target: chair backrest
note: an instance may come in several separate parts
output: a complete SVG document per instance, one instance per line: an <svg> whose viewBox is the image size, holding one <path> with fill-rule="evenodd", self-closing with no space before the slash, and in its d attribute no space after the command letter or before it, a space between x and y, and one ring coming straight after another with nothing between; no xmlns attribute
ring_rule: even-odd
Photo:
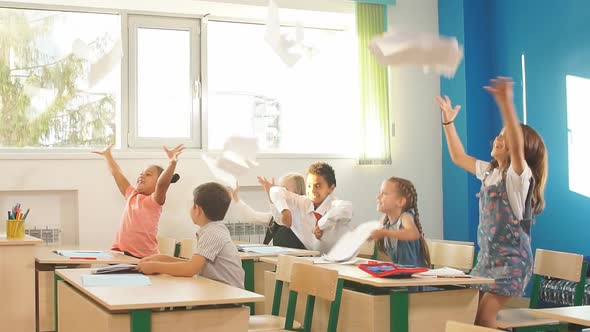
<svg viewBox="0 0 590 332"><path fill-rule="evenodd" d="M179 250L178 257L182 258L189 259L192 257L194 250L199 240L195 239L184 239L179 242L180 247Z"/></svg>
<svg viewBox="0 0 590 332"><path fill-rule="evenodd" d="M439 267L444 266L467 271L471 270L473 266L475 249L473 242L452 241L442 240L426 239L430 255L431 264L435 267Z"/></svg>
<svg viewBox="0 0 590 332"><path fill-rule="evenodd" d="M370 239L366 241L365 241L363 245L361 246L357 255L357 256L365 258L374 259L376 259L377 253L376 243L374 240Z"/></svg>
<svg viewBox="0 0 590 332"><path fill-rule="evenodd" d="M276 277L271 314L277 316L279 315L281 301L284 282L290 283L292 275L292 268L295 263L306 264L314 264L311 260L305 258L286 255L278 255L278 259L276 269Z"/></svg>
<svg viewBox="0 0 590 332"><path fill-rule="evenodd" d="M159 251L160 253L165 255L174 256L175 252L176 241L174 238L162 236L158 236L157 238Z"/></svg>
<svg viewBox="0 0 590 332"><path fill-rule="evenodd" d="M292 256L286 255L278 255L277 259L278 257L276 272L277 272L276 279L285 282L291 282L292 274L292 270L293 264L297 263L304 264L314 264L311 260L301 257Z"/></svg>
<svg viewBox="0 0 590 332"><path fill-rule="evenodd" d="M586 274L588 268L587 264L583 259L583 255L564 252L546 250L542 249L536 249L533 271L533 283L529 307L532 308L537 308L539 303L539 295L541 291L541 282L544 277L547 277L571 281L576 283L573 299L573 305L582 305L584 300L584 290Z"/></svg>
<svg viewBox="0 0 590 332"><path fill-rule="evenodd" d="M327 332L336 332L343 286L343 280L339 279L337 271L309 264L294 263L292 267L292 273L288 306L286 316L285 329L292 329L297 301L298 294L307 295L307 300L303 325L302 330L306 332L311 331L311 326L313 319L313 314L316 297L329 301L331 304Z"/></svg>
<svg viewBox="0 0 590 332"><path fill-rule="evenodd" d="M467 324L454 321L447 321L446 326L445 332L482 332L501 331L499 330Z"/></svg>

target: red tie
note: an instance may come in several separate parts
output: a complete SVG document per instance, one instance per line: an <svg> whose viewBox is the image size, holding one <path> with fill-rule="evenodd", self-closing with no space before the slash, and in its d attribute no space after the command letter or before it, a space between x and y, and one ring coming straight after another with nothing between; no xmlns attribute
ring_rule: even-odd
<svg viewBox="0 0 590 332"><path fill-rule="evenodd" d="M313 213L316 219L316 223L315 225L317 226L318 221L321 219L322 215L314 211L313 212Z"/></svg>

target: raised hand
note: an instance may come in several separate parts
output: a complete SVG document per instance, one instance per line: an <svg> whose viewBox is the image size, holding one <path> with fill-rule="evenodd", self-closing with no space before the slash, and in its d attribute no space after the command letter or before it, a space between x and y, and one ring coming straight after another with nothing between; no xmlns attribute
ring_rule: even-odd
<svg viewBox="0 0 590 332"><path fill-rule="evenodd" d="M236 180L236 184L235 189L228 187L229 192L230 191L232 198L232 200L236 202L236 203L239 202L239 185L237 181Z"/></svg>
<svg viewBox="0 0 590 332"><path fill-rule="evenodd" d="M265 177L263 176L258 176L257 178L260 185L264 188L266 193L268 194L272 186L275 186L275 179L273 178L272 177L270 181Z"/></svg>
<svg viewBox="0 0 590 332"><path fill-rule="evenodd" d="M484 89L489 92L493 95L495 100L499 107L506 107L513 104L513 95L514 97L513 87L514 83L511 78L507 77L498 77L495 79L491 79L490 82L491 84L489 86L485 86Z"/></svg>
<svg viewBox="0 0 590 332"><path fill-rule="evenodd" d="M111 143L111 144L102 150L93 150L92 153L98 154L104 156L106 156L111 155L111 151L113 146L114 146L114 143Z"/></svg>
<svg viewBox="0 0 590 332"><path fill-rule="evenodd" d="M440 96L436 96L436 99L442 112L441 114L443 123L448 123L454 121L454 120L458 113L461 108L461 105L455 105L453 108L450 98L446 95L445 94L444 99Z"/></svg>
<svg viewBox="0 0 590 332"><path fill-rule="evenodd" d="M166 153L168 157L171 161L176 161L178 160L178 156L182 153L184 149L184 145L182 144L180 144L175 147L171 149L169 149L165 146L163 146L163 148Z"/></svg>

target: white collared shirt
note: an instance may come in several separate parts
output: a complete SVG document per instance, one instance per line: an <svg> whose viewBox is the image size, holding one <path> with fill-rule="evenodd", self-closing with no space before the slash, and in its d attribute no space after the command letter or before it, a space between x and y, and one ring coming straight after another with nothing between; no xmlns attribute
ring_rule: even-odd
<svg viewBox="0 0 590 332"><path fill-rule="evenodd" d="M324 233L320 240L315 239L314 230L316 221L313 202L305 196L292 193L281 187L275 186L270 189L269 196L277 211L290 210L292 217L292 222L291 229L308 250L318 250L322 253L327 253L341 236L350 229L349 223L352 217L352 203L348 201L339 200L332 194L328 195L319 207L315 211L323 216L317 222L318 226ZM282 223L279 217L277 222Z"/></svg>

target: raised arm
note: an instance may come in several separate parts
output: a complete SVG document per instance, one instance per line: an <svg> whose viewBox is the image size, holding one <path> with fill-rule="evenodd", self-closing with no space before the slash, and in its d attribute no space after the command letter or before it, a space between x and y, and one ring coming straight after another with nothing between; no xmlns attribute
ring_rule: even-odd
<svg viewBox="0 0 590 332"><path fill-rule="evenodd" d="M269 221L271 220L272 216L271 212L262 212L256 211L242 200L240 199L239 194L239 184L236 183L236 189L229 189L231 193L232 197L232 201L226 215L234 215L240 218L244 222L257 224L268 225Z"/></svg>
<svg viewBox="0 0 590 332"><path fill-rule="evenodd" d="M185 147L181 144L169 150L166 146L163 147L169 159L169 163L165 170L161 173L158 179L154 193L152 194L154 199L158 204L162 205L165 203L167 191L171 183L172 178L174 174L179 155L181 154Z"/></svg>
<svg viewBox="0 0 590 332"><path fill-rule="evenodd" d="M114 159L111 152L113 145L114 144L110 144L109 146L102 150L95 150L91 152L97 154L98 154L104 157L107 162L107 164L119 190L124 197L125 192L130 185L129 181L126 178L123 174L119 166Z"/></svg>
<svg viewBox="0 0 590 332"><path fill-rule="evenodd" d="M524 139L520 123L516 114L513 99L513 82L511 78L503 77L499 77L491 80L491 85L483 88L493 95L500 112L505 130L506 141L510 153L511 165L516 174L520 175L524 170L526 163L524 153Z"/></svg>
<svg viewBox="0 0 590 332"><path fill-rule="evenodd" d="M451 160L458 166L473 174L476 174L476 159L466 153L454 125L454 121L461 107L460 105L456 105L453 108L450 98L445 95L444 99L438 95L436 99L442 112L442 117L443 127Z"/></svg>

